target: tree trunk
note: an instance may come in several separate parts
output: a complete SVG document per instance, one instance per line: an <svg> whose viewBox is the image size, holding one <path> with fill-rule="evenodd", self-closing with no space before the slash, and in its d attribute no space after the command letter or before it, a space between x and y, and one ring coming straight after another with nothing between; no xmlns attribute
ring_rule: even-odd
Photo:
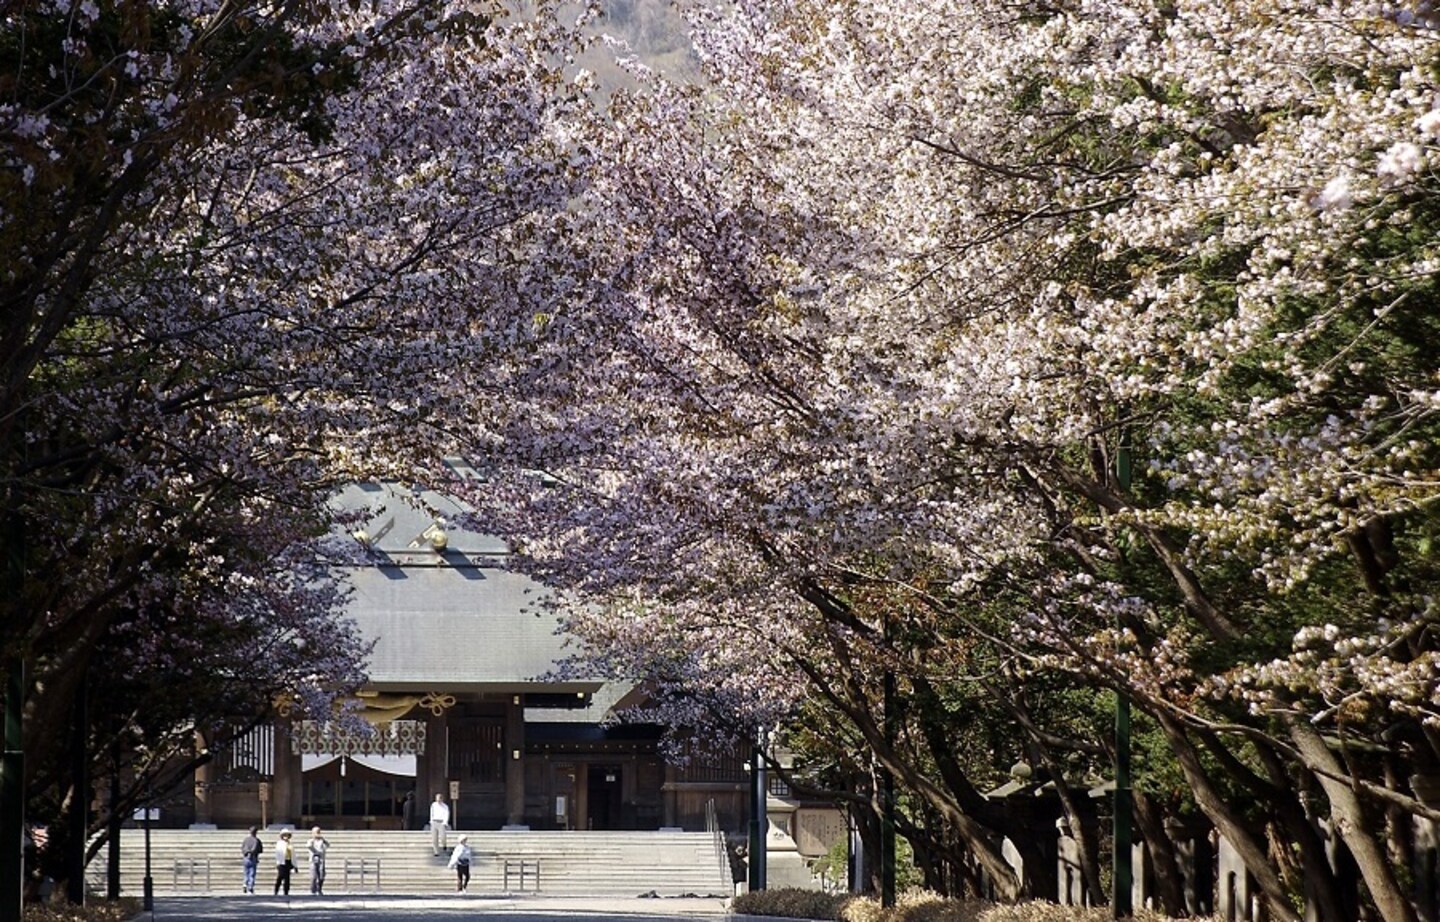
<svg viewBox="0 0 1440 922"><path fill-rule="evenodd" d="M1324 843L1314 825L1297 803L1287 802L1276 806L1276 814L1285 831L1286 837L1299 851L1301 881L1307 906L1313 917L1313 922L1350 922L1350 915L1346 907L1347 901L1342 894L1335 871L1330 862Z"/></svg>
<svg viewBox="0 0 1440 922"><path fill-rule="evenodd" d="M1339 760L1316 730L1304 721L1292 721L1289 726L1290 736L1307 768L1314 772L1329 801L1333 827L1349 849L1381 918L1387 922L1418 922L1415 911L1398 884L1377 837L1371 830L1360 801L1353 788L1341 780L1346 774Z"/></svg>
<svg viewBox="0 0 1440 922"><path fill-rule="evenodd" d="M873 714L872 701L858 681L850 664L850 651L833 631L827 635L837 660L841 665L839 683L833 674L819 672L815 663L795 655L790 661L808 676L814 689L849 719L860 733L877 760L911 791L924 798L950 823L992 881L998 898L1005 902L1014 902L1020 897L1020 880L1001 853L995 832L964 809L954 795L938 784L901 756L896 747L891 746Z"/></svg>
<svg viewBox="0 0 1440 922"><path fill-rule="evenodd" d="M855 882L858 893L867 894L879 893L879 861L880 849L879 818L872 803L863 804L855 803L852 807L852 816L861 844L862 856L860 873Z"/></svg>
<svg viewBox="0 0 1440 922"><path fill-rule="evenodd" d="M1063 778L1063 768L1046 746L1040 745L1038 749L1049 773L1054 781L1064 814L1070 826L1075 843L1083 880L1090 899L1097 905L1106 903L1106 895L1102 882L1100 862L1098 858L1099 844L1096 839L1094 826L1086 820L1075 800L1074 793Z"/></svg>
<svg viewBox="0 0 1440 922"><path fill-rule="evenodd" d="M1133 791L1135 815L1140 832L1149 852L1155 872L1154 877L1161 907L1168 916L1184 916L1188 911L1185 898L1184 880L1176 850L1166 827L1162 811L1142 790Z"/></svg>
<svg viewBox="0 0 1440 922"><path fill-rule="evenodd" d="M1271 914L1282 922L1301 922L1301 918L1289 905L1287 891L1262 846L1234 814L1229 805L1213 785L1184 731L1167 714L1157 713L1155 717L1166 736L1200 808L1215 827L1236 851L1266 897Z"/></svg>

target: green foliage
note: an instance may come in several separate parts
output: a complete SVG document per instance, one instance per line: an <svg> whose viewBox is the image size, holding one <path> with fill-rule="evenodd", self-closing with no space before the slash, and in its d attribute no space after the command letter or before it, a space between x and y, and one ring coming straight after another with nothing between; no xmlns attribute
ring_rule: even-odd
<svg viewBox="0 0 1440 922"><path fill-rule="evenodd" d="M849 843L846 838L842 838L830 847L826 854L817 859L812 866L812 871L825 885L831 891L844 887L848 878Z"/></svg>

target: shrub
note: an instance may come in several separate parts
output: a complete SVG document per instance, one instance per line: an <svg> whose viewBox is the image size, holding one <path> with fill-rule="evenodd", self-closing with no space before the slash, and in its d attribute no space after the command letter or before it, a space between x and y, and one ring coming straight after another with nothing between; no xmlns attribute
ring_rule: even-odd
<svg viewBox="0 0 1440 922"><path fill-rule="evenodd" d="M26 922L125 922L136 917L141 911L140 902L134 899L125 898L114 902L96 900L82 907L63 901L57 901L47 904L31 904L24 907L22 919Z"/></svg>
<svg viewBox="0 0 1440 922"><path fill-rule="evenodd" d="M1111 922L1109 907L1064 906L1044 900L1012 905L999 905L970 900L948 899L927 891L911 891L901 896L893 909L884 910L875 898L797 889L775 889L744 894L734 899L731 908L733 913L843 922ZM1171 918L1147 909L1140 909L1131 917L1133 922L1171 922ZM1221 922L1218 916L1193 920L1188 922Z"/></svg>
<svg viewBox="0 0 1440 922"><path fill-rule="evenodd" d="M884 916L885 922L978 922L981 912L993 904L972 900L962 900L946 898L930 891L912 890L901 895L894 910Z"/></svg>
<svg viewBox="0 0 1440 922"><path fill-rule="evenodd" d="M819 891L790 888L780 888L744 893L732 900L731 909L734 913L823 920L838 920L841 908L851 897L847 894L830 894Z"/></svg>
<svg viewBox="0 0 1440 922"><path fill-rule="evenodd" d="M732 901L731 910L736 913L846 922L978 922L979 912L988 904L945 899L935 894L922 891L911 891L902 896L894 909L884 910L875 898L792 889L776 889L743 894Z"/></svg>
<svg viewBox="0 0 1440 922"><path fill-rule="evenodd" d="M1108 907L1088 907L1066 906L1044 901L1035 901L1016 905L992 906L977 916L977 922L1109 922L1112 917ZM1138 909L1131 918L1133 922L1168 922L1172 918L1147 909ZM1212 916L1205 919L1194 918L1189 922L1220 922L1219 916Z"/></svg>

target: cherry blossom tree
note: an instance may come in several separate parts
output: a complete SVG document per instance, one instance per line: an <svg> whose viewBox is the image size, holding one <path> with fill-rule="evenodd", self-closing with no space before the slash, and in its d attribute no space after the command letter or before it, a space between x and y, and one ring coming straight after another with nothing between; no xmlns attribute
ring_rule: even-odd
<svg viewBox="0 0 1440 922"><path fill-rule="evenodd" d="M1434 324L1433 164L1437 127L1433 34L1411 14L1328 3L1156 4L1140 0L1018 8L1002 4L756 2L693 12L706 82L686 87L648 74L591 129L607 163L586 200L589 283L541 320L515 315L533 350L505 385L516 397L502 443L516 469L547 472L489 492L536 573L576 591L572 625L620 672L661 664L744 725L771 721L804 694L830 694L879 760L942 810L1003 893L1015 883L971 809L888 743L873 714L877 673L906 659L861 589L880 586L906 594L903 636L927 638L911 681L963 683L960 650L982 643L1014 662L1016 680L1038 689L1049 674L1130 699L1202 812L1245 858L1277 918L1294 918L1297 897L1328 918L1346 918L1321 832L1345 844L1379 918L1414 917L1389 854L1403 854L1410 818L1435 818L1424 780L1434 767L1431 570L1435 365L1425 348ZM1270 832L1296 843L1291 854L1266 849Z"/></svg>
<svg viewBox="0 0 1440 922"><path fill-rule="evenodd" d="M8 588L0 615L7 673L24 665L27 772L35 805L78 799L59 754L74 738L41 730L65 725L88 676L95 701L114 690L117 714L95 715L88 740L97 763L109 759L109 739L143 737L155 765L188 740L173 734L175 709L141 693L147 680L209 689L188 715L196 724L264 715L282 692L316 714L361 680L365 646L337 616L341 594L323 575L335 515L326 502L336 485L361 476L408 478L463 436L473 446L488 429L486 368L508 347L484 321L490 305L542 301L551 269L532 250L537 228L573 199L588 159L565 125L591 88L560 71L579 43L574 22L544 3L520 18L462 3L60 3L12 4L2 12L5 101L0 104L0 299L4 305L0 420Z"/></svg>

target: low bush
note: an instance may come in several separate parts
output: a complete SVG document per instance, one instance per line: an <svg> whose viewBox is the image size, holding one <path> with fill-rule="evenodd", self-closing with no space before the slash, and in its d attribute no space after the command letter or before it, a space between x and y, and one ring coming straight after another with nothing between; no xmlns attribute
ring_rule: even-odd
<svg viewBox="0 0 1440 922"><path fill-rule="evenodd" d="M992 906L979 915L977 922L1110 922L1112 917L1108 907L1088 907L1064 906L1049 902L1036 901L1014 905ZM1171 922L1172 918L1148 909L1137 909L1131 918L1132 922ZM1217 915L1203 918L1193 917L1188 922L1222 922Z"/></svg>
<svg viewBox="0 0 1440 922"><path fill-rule="evenodd" d="M893 909L883 910L876 898L796 889L773 889L740 895L731 904L732 913L845 922L979 922L979 912L989 904L945 899L933 893L914 891L904 894Z"/></svg>
<svg viewBox="0 0 1440 922"><path fill-rule="evenodd" d="M738 914L757 915L819 920L840 920L840 909L853 898L848 894L829 894L821 891L790 888L778 888L748 892L735 897L731 905L731 911Z"/></svg>
<svg viewBox="0 0 1440 922"><path fill-rule="evenodd" d="M24 906L22 922L125 922L140 914L141 906L138 900L125 898L117 901L94 900L82 907L63 901L57 901L46 904L32 904Z"/></svg>
<svg viewBox="0 0 1440 922"><path fill-rule="evenodd" d="M900 895L894 908L887 910L881 908L879 901L872 897L856 897L846 904L841 913L842 922L978 922L979 913L991 904L968 900L949 899L929 891L911 890Z"/></svg>
<svg viewBox="0 0 1440 922"><path fill-rule="evenodd" d="M845 922L1111 922L1109 907L1076 907L1041 901L1004 905L968 900L946 899L930 892L913 891L901 896L893 909L884 910L875 898L797 889L775 889L748 893L735 898L731 906L732 912L740 914ZM1133 922L1171 922L1171 918L1142 908L1132 916ZM1220 922L1218 916L1188 922Z"/></svg>

